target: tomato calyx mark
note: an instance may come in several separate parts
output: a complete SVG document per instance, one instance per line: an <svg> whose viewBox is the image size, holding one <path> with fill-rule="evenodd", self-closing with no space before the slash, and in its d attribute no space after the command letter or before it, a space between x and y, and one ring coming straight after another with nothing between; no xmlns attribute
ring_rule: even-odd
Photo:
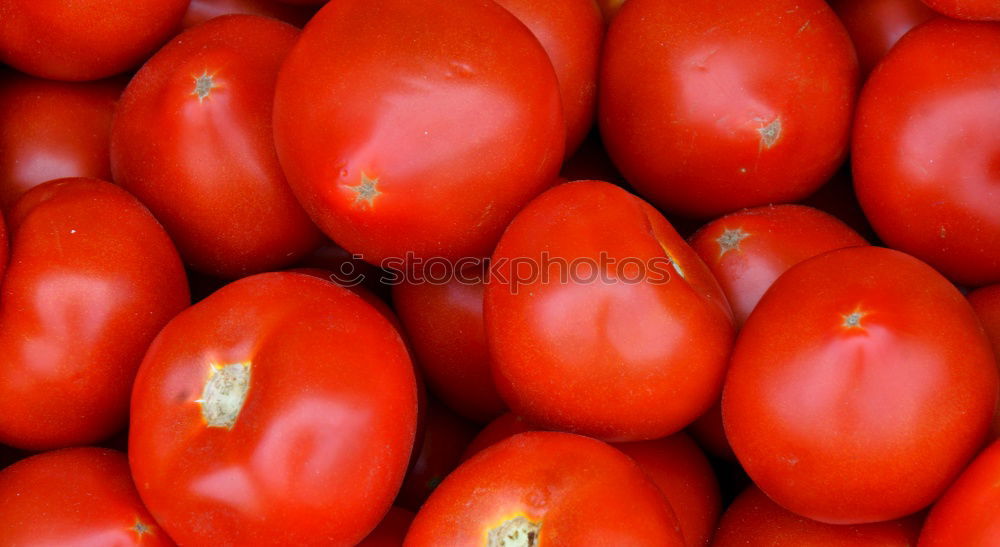
<svg viewBox="0 0 1000 547"><path fill-rule="evenodd" d="M208 427L223 427L227 429L232 429L244 404L249 387L250 377L250 362L221 365L212 364L209 378L205 385L201 399L195 401L201 404L202 415Z"/></svg>
<svg viewBox="0 0 1000 547"><path fill-rule="evenodd" d="M376 187L379 181L378 177L370 178L363 172L361 174L361 182L357 185L348 187L356 194L352 205L356 207L366 204L369 209L373 209L375 198L382 194Z"/></svg>
<svg viewBox="0 0 1000 547"><path fill-rule="evenodd" d="M130 529L136 533L140 538L145 535L152 533L152 527L144 522L138 517L136 517L134 525Z"/></svg>
<svg viewBox="0 0 1000 547"><path fill-rule="evenodd" d="M212 89L216 88L217 86L214 81L214 74L208 74L207 69L206 68L201 75L194 77L195 85L194 89L190 94L198 97L199 103L202 103L210 94Z"/></svg>
<svg viewBox="0 0 1000 547"><path fill-rule="evenodd" d="M866 314L860 311L855 311L849 314L842 314L843 320L842 327L849 329L861 329L865 328L861 324L861 320Z"/></svg>
<svg viewBox="0 0 1000 547"><path fill-rule="evenodd" d="M538 543L538 535L540 531L541 523L530 520L523 515L519 515L502 523L489 531L488 536L487 547L535 547Z"/></svg>
<svg viewBox="0 0 1000 547"><path fill-rule="evenodd" d="M739 251L741 242L751 235L739 228L736 229L725 229L721 235L715 240L719 246L719 255L720 260L726 254L731 251Z"/></svg>
<svg viewBox="0 0 1000 547"><path fill-rule="evenodd" d="M782 129L782 125L780 117L777 117L769 123L757 129L757 130L760 135L760 142L762 147L766 149L771 149L781 136Z"/></svg>

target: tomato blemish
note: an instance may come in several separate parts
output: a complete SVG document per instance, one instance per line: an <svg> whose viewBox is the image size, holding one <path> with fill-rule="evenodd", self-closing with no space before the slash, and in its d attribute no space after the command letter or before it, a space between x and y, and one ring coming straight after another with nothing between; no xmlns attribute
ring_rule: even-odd
<svg viewBox="0 0 1000 547"><path fill-rule="evenodd" d="M751 235L739 228L736 229L725 229L721 235L715 240L718 244L720 249L718 257L721 258L730 251L740 250L740 243L745 239Z"/></svg>
<svg viewBox="0 0 1000 547"><path fill-rule="evenodd" d="M356 194L352 205L356 207L365 203L369 209L374 209L374 199L383 193L376 188L379 181L378 177L370 178L363 172L361 174L361 182L357 185L348 187Z"/></svg>
<svg viewBox="0 0 1000 547"><path fill-rule="evenodd" d="M530 520L523 515L518 515L489 530L487 538L487 547L533 547L538 545L538 536L540 532L541 523Z"/></svg>
<svg viewBox="0 0 1000 547"><path fill-rule="evenodd" d="M201 399L196 401L201 405L202 415L208 427L224 427L228 429L232 429L244 404L249 387L250 379L250 362L221 365L211 364L210 375L205 385Z"/></svg>
<svg viewBox="0 0 1000 547"><path fill-rule="evenodd" d="M198 97L199 103L203 102L209 95L212 89L218 87L214 81L214 74L208 74L207 70L204 70L202 74L198 76L194 76L195 86L191 94Z"/></svg>
<svg viewBox="0 0 1000 547"><path fill-rule="evenodd" d="M762 147L766 149L771 149L781 136L782 129L782 125L780 117L776 117L775 119L766 125L759 128L757 130L760 135L760 142Z"/></svg>
<svg viewBox="0 0 1000 547"><path fill-rule="evenodd" d="M152 527L143 522L136 516L134 525L130 529L136 533L140 538L145 535L152 533Z"/></svg>
<svg viewBox="0 0 1000 547"><path fill-rule="evenodd" d="M849 314L842 315L843 319L842 327L849 329L861 329L865 328L861 324L861 319L867 314L857 310Z"/></svg>

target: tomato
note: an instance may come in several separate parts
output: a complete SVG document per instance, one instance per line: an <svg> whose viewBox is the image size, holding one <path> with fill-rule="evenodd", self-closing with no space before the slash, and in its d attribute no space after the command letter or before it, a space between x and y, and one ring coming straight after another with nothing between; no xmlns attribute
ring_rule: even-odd
<svg viewBox="0 0 1000 547"><path fill-rule="evenodd" d="M967 297L983 326L994 350L994 354L1000 365L1000 285L992 285L970 292ZM1000 438L1000 407L994 417L993 427L990 436L991 440Z"/></svg>
<svg viewBox="0 0 1000 547"><path fill-rule="evenodd" d="M856 49L862 74L867 75L888 52L895 43L909 30L934 17L936 13L919 0L833 0L829 3L842 21L851 37Z"/></svg>
<svg viewBox="0 0 1000 547"><path fill-rule="evenodd" d="M998 396L998 373L990 345L974 313L959 291L928 265L895 250L873 247L853 247L830 252L795 265L778 279L760 301L740 333L731 361L722 401L722 415L728 439L750 477L773 501L803 516L828 523L853 524L895 519L922 509L938 497L980 447L988 431Z"/></svg>
<svg viewBox="0 0 1000 547"><path fill-rule="evenodd" d="M923 0L924 3L938 12L954 18L960 19L994 21L1000 21L1000 5L994 0Z"/></svg>
<svg viewBox="0 0 1000 547"><path fill-rule="evenodd" d="M7 262L8 254L8 249L7 232L2 211L0 211L0 281L2 281Z"/></svg>
<svg viewBox="0 0 1000 547"><path fill-rule="evenodd" d="M23 192L46 181L66 177L90 177L109 180L111 176L109 153L111 119L117 101L125 82L115 80L87 83L65 83L38 79L13 73L2 73L3 82L0 86L0 208L8 211Z"/></svg>
<svg viewBox="0 0 1000 547"><path fill-rule="evenodd" d="M565 121L567 126L565 151L568 155L578 148L592 127L595 114L597 78L602 41L605 28L601 12L593 0L565 0L558 2L543 0L497 0L498 3L514 15L531 30L549 55L558 79Z"/></svg>
<svg viewBox="0 0 1000 547"><path fill-rule="evenodd" d="M274 123L277 150L292 189L322 230L341 246L375 264L387 258L409 260L439 257L454 260L467 256L487 256L516 211L553 181L563 157L565 127L561 112L558 83L548 56L528 29L504 9L490 1L442 2L435 0L345 0L328 3L309 24L283 66L276 89Z"/></svg>
<svg viewBox="0 0 1000 547"><path fill-rule="evenodd" d="M1000 133L996 129L1000 124L1000 73L995 66L1000 54L1000 26L984 23L966 23L942 18L926 23L904 36L869 78L859 102L855 127L852 158L856 192L865 212L879 236L889 245L923 259L959 284L982 285L1000 281L1000 255L994 251L1000 246L1000 193L995 190L1000 181Z"/></svg>
<svg viewBox="0 0 1000 547"><path fill-rule="evenodd" d="M396 504L407 509L417 510L446 476L457 467L466 448L476 434L475 426L454 414L437 401L430 399L427 406L426 427L416 447L417 456L404 479Z"/></svg>
<svg viewBox="0 0 1000 547"><path fill-rule="evenodd" d="M792 201L807 197L829 178L845 158L858 75L856 56L845 29L823 0L776 0L764 3L741 0L629 0L611 23L606 40L599 84L599 124L608 152L630 184L654 205L683 216L712 217L745 207Z"/></svg>
<svg viewBox="0 0 1000 547"><path fill-rule="evenodd" d="M321 243L320 235L287 186L274 149L270 123L274 83L281 63L298 35L293 27L267 18L243 15L220 17L181 34L146 63L126 89L116 113L112 134L111 155L115 180L146 203L171 234L185 260L196 269L218 277L233 278L289 265ZM157 138L149 138L149 127L157 127Z"/></svg>
<svg viewBox="0 0 1000 547"><path fill-rule="evenodd" d="M750 486L737 497L724 514L713 542L713 547L723 547L753 545L764 545L775 547L909 547L916 545L920 527L919 519L912 517L900 520L856 525L835 525L809 520L785 509L773 502L758 487Z"/></svg>
<svg viewBox="0 0 1000 547"><path fill-rule="evenodd" d="M656 209L620 188L604 182L584 181L556 186L529 204L510 224L491 259L493 266L485 297L486 335L493 358L494 377L499 393L514 412L545 429L564 430L616 441L652 439L674 433L690 423L717 399L734 333L731 314L722 291L706 266Z"/></svg>
<svg viewBox="0 0 1000 547"><path fill-rule="evenodd" d="M0 472L0 545L61 545L168 546L174 544L157 525L141 502L129 473L128 460L124 454L108 449L87 447L66 449L40 454L23 460Z"/></svg>
<svg viewBox="0 0 1000 547"><path fill-rule="evenodd" d="M408 547L448 544L461 545L576 545L683 546L684 542L672 509L656 487L633 461L619 451L595 439L565 433L529 432L514 436L482 452L463 464L444 480L417 514L404 543Z"/></svg>
<svg viewBox="0 0 1000 547"><path fill-rule="evenodd" d="M21 71L44 78L73 81L94 80L121 73L139 64L171 35L183 16L190 0L42 0L6 1L0 3L0 60Z"/></svg>
<svg viewBox="0 0 1000 547"><path fill-rule="evenodd" d="M483 316L484 283L481 271L467 269L441 283L426 279L421 282L404 282L393 286L393 302L411 340L418 363L433 391L449 407L464 417L479 422L489 421L503 412L506 407L497 392L492 377Z"/></svg>
<svg viewBox="0 0 1000 547"><path fill-rule="evenodd" d="M97 442L115 433L125 424L132 381L146 348L163 325L189 303L185 274L176 251L165 232L144 207L124 190L100 180L79 178L52 181L32 189L19 200L8 218L12 242L11 262L0 289L0 355L4 356L0 373L0 442L23 448L41 450Z"/></svg>
<svg viewBox="0 0 1000 547"><path fill-rule="evenodd" d="M928 516L920 537L920 547L969 545L995 545L1000 543L1000 514L996 511L1000 503L1000 442L995 442L977 457L933 507Z"/></svg>
<svg viewBox="0 0 1000 547"><path fill-rule="evenodd" d="M181 22L182 29L186 29L215 17L230 14L244 14L265 16L281 20L301 28L313 14L315 10L307 7L292 6L275 0L192 0Z"/></svg>
<svg viewBox="0 0 1000 547"><path fill-rule="evenodd" d="M403 542L410 525L415 516L415 514L409 510L393 506L389 511L378 526L360 543L355 547L399 547Z"/></svg>
<svg viewBox="0 0 1000 547"><path fill-rule="evenodd" d="M165 530L180 544L232 543L237 544L353 544L368 535L389 508L403 479L413 444L417 411L417 393L412 365L400 335L380 313L347 289L300 273L270 273L249 277L226 286L170 321L153 343L141 366L133 391L129 450L132 472L144 501Z"/></svg>

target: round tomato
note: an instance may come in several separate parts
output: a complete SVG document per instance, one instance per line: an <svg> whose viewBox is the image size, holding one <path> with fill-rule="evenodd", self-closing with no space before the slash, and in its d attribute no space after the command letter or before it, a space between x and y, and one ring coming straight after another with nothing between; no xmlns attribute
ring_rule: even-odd
<svg viewBox="0 0 1000 547"><path fill-rule="evenodd" d="M984 546L1000 544L1000 514L997 510L1000 505L1000 442L995 442L977 457L934 506L930 512L920 536L920 547Z"/></svg>
<svg viewBox="0 0 1000 547"><path fill-rule="evenodd" d="M121 79L89 83L65 83L38 79L13 73L5 73L0 88L0 209L9 210L20 195L32 187L53 179L69 177L89 177L111 180L109 150L112 115L124 85Z"/></svg>
<svg viewBox="0 0 1000 547"><path fill-rule="evenodd" d="M368 535L388 510L404 476L413 444L417 412L417 393L412 365L400 335L380 313L346 288L302 274L272 273L249 277L224 287L173 319L153 342L141 366L133 391L129 451L133 475L146 505L168 533L181 544L231 543L300 545L327 542L352 545Z"/></svg>
<svg viewBox="0 0 1000 547"><path fill-rule="evenodd" d="M936 11L951 17L959 19L994 21L1000 21L1000 4L995 0L923 0L924 3L932 8Z"/></svg>
<svg viewBox="0 0 1000 547"><path fill-rule="evenodd" d="M867 75L886 54L899 39L911 29L935 16L935 12L919 0L834 0L829 3L843 23L851 37L856 49L862 74Z"/></svg>
<svg viewBox="0 0 1000 547"><path fill-rule="evenodd" d="M231 14L243 14L265 16L284 21L301 28L315 12L313 8L288 5L275 0L192 0L181 22L182 29L187 29L215 17Z"/></svg>
<svg viewBox="0 0 1000 547"><path fill-rule="evenodd" d="M289 25L258 16L232 15L214 19L180 35L149 60L131 81L119 104L112 131L111 156L115 181L138 196L165 225L184 259L196 269L218 277L231 278L287 266L321 243L320 234L288 188L275 153L270 122L275 81L282 61L296 40L297 31ZM156 127L156 138L150 138L150 127Z"/></svg>
<svg viewBox="0 0 1000 547"><path fill-rule="evenodd" d="M773 501L805 517L836 524L852 524L897 519L929 505L951 482L980 447L988 431L998 396L998 373L990 345L974 313L959 291L931 267L903 253L879 247L855 247L828 252L792 267L776 281L760 301L740 333L731 361L722 402L723 419L728 439L750 477Z"/></svg>
<svg viewBox="0 0 1000 547"><path fill-rule="evenodd" d="M50 181L25 193L8 216L12 242L11 262L0 288L0 356L0 442L35 451L96 442L109 437L125 425L132 382L146 348L163 325L190 303L185 274L177 252L164 230L137 200L119 187L99 180L78 178Z"/></svg>
<svg viewBox="0 0 1000 547"><path fill-rule="evenodd" d="M565 433L529 432L514 436L482 452L463 464L444 480L417 514L404 543L406 547L434 546L444 543L497 547L505 545L533 546L550 544L575 545L684 546L683 536L669 503L636 463L619 451L595 439Z"/></svg>
<svg viewBox="0 0 1000 547"><path fill-rule="evenodd" d="M712 543L713 547L731 547L751 545L765 545L771 547L910 547L915 545L920 528L920 520L914 517L884 522L855 525L839 525L822 523L805 518L789 511L776 504L755 486L750 486L735 499L723 516Z"/></svg>
<svg viewBox="0 0 1000 547"><path fill-rule="evenodd" d="M496 390L492 377L483 316L484 281L481 271L465 269L441 283L431 281L403 283L393 286L393 302L411 340L418 364L424 373L432 391L447 405L462 416L478 422L489 421L503 412L506 407Z"/></svg>
<svg viewBox="0 0 1000 547"><path fill-rule="evenodd" d="M981 322L990 340L996 357L1000 365L1000 284L980 288L968 294L967 298ZM994 417L993 426L990 439L1000 439L1000 407Z"/></svg>
<svg viewBox="0 0 1000 547"><path fill-rule="evenodd" d="M362 541L355 547L400 547L415 516L412 511L394 506L389 511L377 527Z"/></svg>
<svg viewBox="0 0 1000 547"><path fill-rule="evenodd" d="M397 505L416 511L446 476L458 466L465 450L476 434L475 426L454 414L440 403L432 399L428 401L425 426L423 433L415 447L416 457L406 475L396 501Z"/></svg>
<svg viewBox="0 0 1000 547"><path fill-rule="evenodd" d="M626 179L655 205L682 216L711 217L741 208L805 198L827 180L844 160L858 78L857 62L850 39L839 20L823 0L773 0L765 3L742 0L628 0L611 23L605 44L599 87L599 123L608 151Z"/></svg>
<svg viewBox="0 0 1000 547"><path fill-rule="evenodd" d="M88 447L58 450L33 456L16 463L0 472L0 545L40 545L171 546L172 542L158 526L140 500L130 474L126 456L114 450Z"/></svg>
<svg viewBox="0 0 1000 547"><path fill-rule="evenodd" d="M1000 281L1000 191L996 191L1000 178L1000 76L995 64L1000 55L1000 24L970 23L938 18L915 29L903 37L871 75L859 101L854 134L852 158L855 186L861 205L879 236L889 245L923 259L956 282L977 286Z"/></svg>
<svg viewBox="0 0 1000 547"><path fill-rule="evenodd" d="M73 81L93 80L121 73L139 64L174 32L191 0L31 0L0 2L0 60L21 71L44 78Z"/></svg>
<svg viewBox="0 0 1000 547"><path fill-rule="evenodd" d="M340 245L376 264L387 258L411 260L438 257L452 259L489 254L507 223L525 203L552 183L563 157L565 132L557 80L548 56L528 29L495 2L443 2L436 0L342 0L327 4L309 24L281 69L276 91L274 121L277 150L291 187L319 226Z"/></svg>

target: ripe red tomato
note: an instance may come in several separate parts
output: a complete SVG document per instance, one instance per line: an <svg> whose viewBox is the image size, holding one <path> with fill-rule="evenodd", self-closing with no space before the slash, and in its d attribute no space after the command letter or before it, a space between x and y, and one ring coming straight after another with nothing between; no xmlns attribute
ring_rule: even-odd
<svg viewBox="0 0 1000 547"><path fill-rule="evenodd" d="M462 416L477 422L489 421L503 412L506 407L496 390L491 372L490 359L486 339L483 311L484 284L481 270L465 270L441 283L433 282L403 283L393 286L393 302L411 340L417 362L424 374L432 391L447 405Z"/></svg>
<svg viewBox="0 0 1000 547"><path fill-rule="evenodd" d="M130 475L126 455L114 450L88 447L65 449L36 455L16 463L0 472L0 545L42 545L169 546L174 544L158 526L140 500Z"/></svg>
<svg viewBox="0 0 1000 547"><path fill-rule="evenodd" d="M293 189L314 220L336 243L376 264L386 258L487 256L517 210L552 182L562 161L565 136L557 81L550 59L529 30L507 11L492 2L441 2L437 0L343 0L327 4L312 20L281 69L275 97L275 137L279 157Z"/></svg>
<svg viewBox="0 0 1000 547"><path fill-rule="evenodd" d="M378 523L390 506L402 481L413 445L417 408L416 384L405 344L387 320L355 294L332 283L295 273L270 273L249 277L224 287L172 320L153 342L140 369L133 392L129 452L133 474L145 503L166 531L181 544L231 543L296 545L324 541L348 545L362 540Z"/></svg>
<svg viewBox="0 0 1000 547"><path fill-rule="evenodd" d="M116 103L124 87L124 82L118 79L91 83L63 83L34 78L12 73L0 73L4 81L0 85L0 191L0 209L9 210L19 196L30 188L49 180L68 177L90 177L109 180L111 176L109 153L111 122Z"/></svg>
<svg viewBox="0 0 1000 547"><path fill-rule="evenodd" d="M493 255L491 276L485 294L486 325L497 389L513 411L543 428L576 432L614 441L653 439L674 433L692 421L717 399L734 333L731 315L723 293L707 268L656 209L622 189L605 182L583 181L556 186L532 202L512 221Z"/></svg>
<svg viewBox="0 0 1000 547"><path fill-rule="evenodd" d="M1000 363L1000 284L981 288L969 293L966 297L980 320L991 343L999 365ZM994 417L994 422L990 436L991 440L1000 438L1000 407Z"/></svg>
<svg viewBox="0 0 1000 547"><path fill-rule="evenodd" d="M789 511L776 504L755 486L750 486L735 499L723 516L713 541L713 547L731 547L751 545L766 545L770 547L910 547L915 545L920 529L920 520L914 517L883 522L855 525L836 525L810 520Z"/></svg>
<svg viewBox="0 0 1000 547"><path fill-rule="evenodd" d="M547 0L496 0L499 4L509 11L530 29L549 55L558 79L567 130L565 152L568 155L578 148L592 127L595 115L597 78L603 36L605 28L603 17L594 0L565 0L554 2Z"/></svg>
<svg viewBox="0 0 1000 547"><path fill-rule="evenodd" d="M628 181L655 205L683 216L714 217L740 208L803 199L821 186L844 160L858 77L857 61L847 32L824 0L774 0L766 3L740 0L628 0L612 22L606 39L599 86L599 123L608 152Z"/></svg>
<svg viewBox="0 0 1000 547"><path fill-rule="evenodd" d="M1000 56L1000 26L986 23L968 23L941 18L925 24L905 35L871 75L859 101L854 134L852 158L856 190L862 207L880 237L890 246L921 258L958 283L981 285L1000 281L1000 208L1000 193L995 190L1000 183L1000 92L1000 71L996 70L996 61Z"/></svg>
<svg viewBox="0 0 1000 547"><path fill-rule="evenodd" d="M684 541L672 509L658 489L634 462L619 451L600 441L572 434L548 432L529 432L514 436L482 452L463 464L445 479L417 514L404 543L408 547L440 545L444 543L463 545L575 545L684 546Z"/></svg>
<svg viewBox="0 0 1000 547"><path fill-rule="evenodd" d="M355 547L398 547L402 544L415 515L412 511L394 506L389 511L377 527L363 540Z"/></svg>
<svg viewBox="0 0 1000 547"><path fill-rule="evenodd" d="M301 28L315 12L314 8L289 5L275 0L192 0L181 22L181 28L186 29L215 17L231 14L243 14L265 16L281 20Z"/></svg>
<svg viewBox="0 0 1000 547"><path fill-rule="evenodd" d="M143 200L171 234L185 260L197 270L219 277L233 278L287 266L320 244L320 235L288 187L275 154L270 123L274 86L280 64L298 37L295 28L268 18L244 15L218 17L177 37L144 65L123 94L112 129L111 158L115 180ZM157 128L157 138L149 138L149 127Z"/></svg>
<svg viewBox="0 0 1000 547"><path fill-rule="evenodd" d="M825 253L790 268L765 294L740 333L731 361L722 402L723 419L730 444L752 480L773 500L802 516L835 524L852 524L895 519L922 509L938 497L980 447L988 431L997 401L998 373L990 345L970 306L956 288L927 265L903 253L879 247L853 247Z"/></svg>
<svg viewBox="0 0 1000 547"><path fill-rule="evenodd" d="M0 60L21 71L44 78L73 81L93 80L121 73L137 65L168 38L180 22L190 0L42 0L0 2Z"/></svg>
<svg viewBox="0 0 1000 547"><path fill-rule="evenodd" d="M829 3L840 18L851 37L857 52L862 75L867 75L888 52L897 41L912 28L934 17L936 13L919 0L833 0Z"/></svg>
<svg viewBox="0 0 1000 547"><path fill-rule="evenodd" d="M131 386L144 352L160 328L190 302L185 275L176 251L165 232L148 211L127 192L105 181L78 178L54 180L30 190L19 200L8 218L12 242L11 262L4 277L0 297L0 355L4 356L0 373L0 442L23 448L41 450L96 442L109 437L125 425Z"/></svg>
<svg viewBox="0 0 1000 547"><path fill-rule="evenodd" d="M931 510L920 536L920 547L948 547L964 545L1000 545L1000 514L997 510L1000 505L1000 442L996 442L979 455L949 488Z"/></svg>
<svg viewBox="0 0 1000 547"><path fill-rule="evenodd" d="M961 19L991 21L1000 21L1000 4L993 0L923 0L925 4L937 11L953 18Z"/></svg>
<svg viewBox="0 0 1000 547"><path fill-rule="evenodd" d="M476 434L476 427L453 413L437 401L430 399L427 405L426 426L415 447L416 457L405 477L395 504L416 511L444 478L458 466L465 450Z"/></svg>

